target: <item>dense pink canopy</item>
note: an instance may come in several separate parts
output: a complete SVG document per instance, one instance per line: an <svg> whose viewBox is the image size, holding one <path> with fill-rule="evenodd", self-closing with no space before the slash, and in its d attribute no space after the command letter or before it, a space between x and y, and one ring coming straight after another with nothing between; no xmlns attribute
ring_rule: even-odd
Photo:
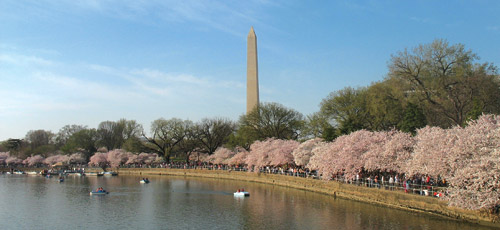
<svg viewBox="0 0 500 230"><path fill-rule="evenodd" d="M250 147L250 151L246 159L246 164L250 167L254 166L256 167L273 166L277 166L289 164L294 164L294 159L292 153L299 145L298 141L290 140L283 140L270 138L264 141L257 141L253 143Z"/></svg>
<svg viewBox="0 0 500 230"><path fill-rule="evenodd" d="M106 153L106 158L111 167L118 167L123 164L127 162L131 153L125 151L125 150L120 149L116 149Z"/></svg>
<svg viewBox="0 0 500 230"><path fill-rule="evenodd" d="M13 156L9 156L5 161L6 164L9 165L21 164L22 162L22 160L18 158Z"/></svg>
<svg viewBox="0 0 500 230"><path fill-rule="evenodd" d="M450 155L446 158L449 169L449 174L447 177L450 184L448 199L451 205L469 209L473 209L490 208L500 204L500 116L496 115L483 115L478 120L470 122L465 128L456 128L452 131L456 136L457 140L454 145L450 147Z"/></svg>
<svg viewBox="0 0 500 230"><path fill-rule="evenodd" d="M54 156L47 157L43 162L44 164L51 165L61 162L64 163L68 163L69 161L69 156L65 155L52 155Z"/></svg>
<svg viewBox="0 0 500 230"><path fill-rule="evenodd" d="M245 164L246 158L248 156L249 152L245 149L241 147L236 147L235 150L236 154L230 159L229 158L228 164L233 165L240 165Z"/></svg>
<svg viewBox="0 0 500 230"><path fill-rule="evenodd" d="M9 157L10 157L10 153L8 152L0 152L0 164L6 164L5 160Z"/></svg>
<svg viewBox="0 0 500 230"><path fill-rule="evenodd" d="M309 163L310 159L313 155L313 149L319 146L323 141L323 139L319 138L315 138L306 141L300 144L292 153L294 160L295 164L299 166L305 166Z"/></svg>
<svg viewBox="0 0 500 230"><path fill-rule="evenodd" d="M231 150L223 147L219 147L221 148L217 148L217 150L213 154L208 157L208 162L215 164L223 164L227 162L236 154Z"/></svg>
<svg viewBox="0 0 500 230"><path fill-rule="evenodd" d="M438 127L430 127L428 126L418 130L415 139L416 142L412 156L406 167L407 168L406 172L410 175L421 174L425 175L426 174L430 175L436 178L441 175L442 176L449 174L449 167L447 167L448 158L451 154L451 147L455 144L457 139L456 132L459 131L460 127L456 127L451 129L446 130Z"/></svg>
<svg viewBox="0 0 500 230"><path fill-rule="evenodd" d="M74 153L69 156L69 161L70 163L79 164L86 163L86 161L85 156L81 153Z"/></svg>
<svg viewBox="0 0 500 230"><path fill-rule="evenodd" d="M414 139L410 134L399 131L385 131L376 133L379 135L379 141L373 142L369 150L363 155L364 165L364 169L371 171L377 170L391 172L389 171L402 172L406 169L407 163L411 156L415 143Z"/></svg>
<svg viewBox="0 0 500 230"><path fill-rule="evenodd" d="M102 167L106 166L107 163L108 165L107 157L107 153L95 153L90 159L89 165L97 166Z"/></svg>
<svg viewBox="0 0 500 230"><path fill-rule="evenodd" d="M40 155L36 155L27 158L23 161L23 165L24 164L31 167L36 165L43 164L45 158Z"/></svg>
<svg viewBox="0 0 500 230"><path fill-rule="evenodd" d="M360 130L344 136L339 137L333 142L321 147L320 151L312 157L310 165L317 167L319 173L322 174L324 179L328 179L337 174L338 173L343 173L346 178L352 178L363 169L365 162L363 159L363 155L369 151L372 146L379 145L385 141L387 137L387 133L377 132L372 132L364 130Z"/></svg>

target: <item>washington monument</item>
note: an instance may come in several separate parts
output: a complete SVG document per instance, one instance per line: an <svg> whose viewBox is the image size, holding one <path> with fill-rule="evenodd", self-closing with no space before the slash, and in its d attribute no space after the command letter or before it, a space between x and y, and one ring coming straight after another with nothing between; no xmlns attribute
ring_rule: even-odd
<svg viewBox="0 0 500 230"><path fill-rule="evenodd" d="M253 27L251 27L250 31L247 38L247 115L259 104L259 97L258 76L258 71L257 48L257 39Z"/></svg>

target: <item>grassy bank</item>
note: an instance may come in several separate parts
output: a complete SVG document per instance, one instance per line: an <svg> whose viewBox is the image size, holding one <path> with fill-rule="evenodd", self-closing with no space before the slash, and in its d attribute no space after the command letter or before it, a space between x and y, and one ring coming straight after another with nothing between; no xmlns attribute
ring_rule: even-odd
<svg viewBox="0 0 500 230"><path fill-rule="evenodd" d="M218 170L172 169L161 169L123 168L115 169L119 174L162 175L200 177L246 181L284 186L299 189L326 194L336 198L341 198L358 201L400 209L431 214L449 218L457 219L494 227L500 227L500 223L495 220L499 217L484 212L460 209L448 206L446 201L434 198L409 194L381 189L377 189L358 186L331 181L316 180L307 178L295 177L272 174L254 173Z"/></svg>

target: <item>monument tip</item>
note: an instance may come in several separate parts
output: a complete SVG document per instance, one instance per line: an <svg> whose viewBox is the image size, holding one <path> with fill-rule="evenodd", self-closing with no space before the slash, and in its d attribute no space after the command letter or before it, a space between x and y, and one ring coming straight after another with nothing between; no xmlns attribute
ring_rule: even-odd
<svg viewBox="0 0 500 230"><path fill-rule="evenodd" d="M255 36L255 32L253 26L251 26L251 28L249 32L249 35L251 35Z"/></svg>

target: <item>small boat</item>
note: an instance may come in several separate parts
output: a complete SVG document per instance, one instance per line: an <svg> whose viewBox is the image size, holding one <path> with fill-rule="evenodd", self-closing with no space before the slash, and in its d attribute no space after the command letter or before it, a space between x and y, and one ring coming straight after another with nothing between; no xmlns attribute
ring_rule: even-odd
<svg viewBox="0 0 500 230"><path fill-rule="evenodd" d="M75 173L76 176L85 176L85 173Z"/></svg>
<svg viewBox="0 0 500 230"><path fill-rule="evenodd" d="M142 179L140 182L140 183L145 184L149 183L150 181L147 179Z"/></svg>
<svg viewBox="0 0 500 230"><path fill-rule="evenodd" d="M14 174L21 175L26 173L22 171L14 171Z"/></svg>
<svg viewBox="0 0 500 230"><path fill-rule="evenodd" d="M59 182L64 182L64 178L62 177L60 177L59 180Z"/></svg>
<svg viewBox="0 0 500 230"><path fill-rule="evenodd" d="M103 176L103 174L101 173L93 172L89 172L84 174L87 176Z"/></svg>
<svg viewBox="0 0 500 230"><path fill-rule="evenodd" d="M26 172L26 174L31 175L38 175L39 173L35 171L29 171L31 172Z"/></svg>
<svg viewBox="0 0 500 230"><path fill-rule="evenodd" d="M237 191L239 192L235 192L234 195L235 196L237 197L241 197L250 196L249 192L243 191Z"/></svg>
<svg viewBox="0 0 500 230"><path fill-rule="evenodd" d="M90 195L104 195L109 194L109 192L105 190L100 190L102 191L92 191L91 190Z"/></svg>
<svg viewBox="0 0 500 230"><path fill-rule="evenodd" d="M103 172L102 174L105 176L116 176L119 174L115 172Z"/></svg>

